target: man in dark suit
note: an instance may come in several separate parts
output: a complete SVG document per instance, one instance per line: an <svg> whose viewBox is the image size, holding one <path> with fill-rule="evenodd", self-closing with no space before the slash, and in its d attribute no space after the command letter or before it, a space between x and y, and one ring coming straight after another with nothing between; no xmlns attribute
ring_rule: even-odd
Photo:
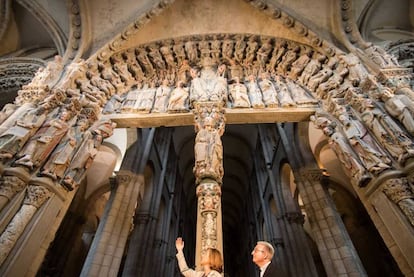
<svg viewBox="0 0 414 277"><path fill-rule="evenodd" d="M288 276L282 268L278 268L275 262L272 262L272 258L274 254L274 250L273 246L269 243L265 241L258 241L255 247L251 253L253 257L253 262L259 267L260 271L260 277L286 277Z"/></svg>

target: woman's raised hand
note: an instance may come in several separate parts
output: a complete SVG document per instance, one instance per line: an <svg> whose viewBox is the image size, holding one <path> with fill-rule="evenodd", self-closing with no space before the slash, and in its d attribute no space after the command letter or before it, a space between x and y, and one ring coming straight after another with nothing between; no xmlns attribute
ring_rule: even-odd
<svg viewBox="0 0 414 277"><path fill-rule="evenodd" d="M176 247L177 251L182 251L184 247L184 242L181 237L178 237L176 240Z"/></svg>

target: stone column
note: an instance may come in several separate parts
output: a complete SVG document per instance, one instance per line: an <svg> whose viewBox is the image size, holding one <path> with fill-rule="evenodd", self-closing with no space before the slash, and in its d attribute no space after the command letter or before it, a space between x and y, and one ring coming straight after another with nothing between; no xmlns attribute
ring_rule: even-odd
<svg viewBox="0 0 414 277"><path fill-rule="evenodd" d="M12 220L7 227L0 237L0 245L2 246L0 249L0 266L7 257L28 224L35 214L38 209L45 203L45 201L51 197L53 193L47 188L42 186L33 185L29 185L27 189L26 196L20 209L15 215Z"/></svg>
<svg viewBox="0 0 414 277"><path fill-rule="evenodd" d="M367 276L359 257L345 228L326 189L322 186L324 182L328 181L326 176L318 169L312 169L301 172L301 176L302 180L300 180L304 187L301 191L302 198L305 205L314 238L319 250L326 272L328 276Z"/></svg>
<svg viewBox="0 0 414 277"><path fill-rule="evenodd" d="M208 248L216 248L223 254L222 216L221 209L221 186L223 175L223 151L221 137L224 131L225 120L224 115L224 109L220 103L212 102L204 102L202 103L196 103L194 111L195 115L195 128L197 133L195 144L195 165L193 170L196 178L196 191L198 199L197 218L196 259L196 266L200 269L200 265L201 253Z"/></svg>
<svg viewBox="0 0 414 277"><path fill-rule="evenodd" d="M143 176L124 170L117 173L116 180L116 188L111 192L111 196L106 208L104 216L96 234L80 276L117 276L122 259L123 254L129 233L132 227L132 219L140 190L144 182Z"/></svg>

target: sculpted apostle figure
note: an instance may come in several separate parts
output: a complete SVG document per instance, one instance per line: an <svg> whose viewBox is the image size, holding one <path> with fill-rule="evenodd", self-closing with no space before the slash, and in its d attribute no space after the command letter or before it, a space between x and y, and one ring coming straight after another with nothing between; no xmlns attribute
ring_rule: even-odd
<svg viewBox="0 0 414 277"><path fill-rule="evenodd" d="M264 108L265 106L262 100L262 94L258 85L257 84L256 79L253 74L248 76L248 81L246 85L248 89L248 93L252 107L255 108Z"/></svg>
<svg viewBox="0 0 414 277"><path fill-rule="evenodd" d="M216 101L221 101L225 102L227 95L227 89L226 66L223 64L220 65L216 71L214 67L214 62L211 58L207 57L203 59L202 64L203 67L200 73L196 67L191 69L191 73L192 79L190 89L190 99L191 103L195 102Z"/></svg>
<svg viewBox="0 0 414 277"><path fill-rule="evenodd" d="M68 131L62 140L58 145L51 155L46 163L42 168L39 175L43 176L47 176L55 180L61 180L63 177L65 172L68 167L73 156L76 148L80 143L84 134L87 130L89 126L89 122L87 118L82 118L77 121L76 125L72 126Z"/></svg>
<svg viewBox="0 0 414 277"><path fill-rule="evenodd" d="M382 89L382 97L381 97L385 104L384 106L387 112L392 116L398 119L409 133L414 136L414 103L405 95L395 95L387 88Z"/></svg>
<svg viewBox="0 0 414 277"><path fill-rule="evenodd" d="M347 138L336 128L336 124L330 120L322 116L311 116L311 119L315 124L318 128L322 129L325 135L329 137L329 144L332 149L336 154L345 169L345 172L349 177L354 179L357 185L361 186L365 186L372 178L367 172L365 167L361 163L358 157L348 142Z"/></svg>
<svg viewBox="0 0 414 277"><path fill-rule="evenodd" d="M12 158L23 146L32 135L36 132L38 128L42 125L46 118L46 109L42 106L37 108L29 109L17 119L15 124L10 128L3 133L0 137L0 160Z"/></svg>
<svg viewBox="0 0 414 277"><path fill-rule="evenodd" d="M261 91L262 91L263 99L264 104L269 108L273 108L278 107L279 104L277 98L277 93L274 85L270 79L269 80L269 75L267 72L263 72L261 76L262 78L259 84Z"/></svg>
<svg viewBox="0 0 414 277"><path fill-rule="evenodd" d="M370 172L374 174L378 174L385 170L390 168L391 160L376 146L374 141L366 129L361 122L353 118L348 112L345 107L340 107L337 111L338 115L338 119L343 123L343 128L346 135L349 140L350 145L351 145L360 158L364 165L368 170Z"/></svg>
<svg viewBox="0 0 414 277"><path fill-rule="evenodd" d="M197 182L199 182L201 178L210 177L216 179L221 179L223 172L222 160L223 156L223 150L222 146L221 137L224 128L223 126L219 126L216 128L214 119L209 116L204 119L204 126L197 133L195 141L195 161L194 172L196 176Z"/></svg>
<svg viewBox="0 0 414 277"><path fill-rule="evenodd" d="M383 111L378 108L371 99L367 98L362 99L361 118L367 127L368 126L379 141L390 153L396 159L403 165L407 159L414 156L414 145L412 141L392 119Z"/></svg>
<svg viewBox="0 0 414 277"><path fill-rule="evenodd" d="M229 85L229 97L233 108L250 108L251 104L247 93L247 89L245 85L241 83L239 77L234 77L234 82Z"/></svg>
<svg viewBox="0 0 414 277"><path fill-rule="evenodd" d="M68 121L72 118L72 113L64 108L59 114L58 118L53 118L46 121L30 140L24 147L18 155L18 159L14 163L18 165L23 165L31 169L39 165L43 161L44 161L61 139L66 133L69 127Z"/></svg>
<svg viewBox="0 0 414 277"><path fill-rule="evenodd" d="M154 105L152 111L153 113L164 112L166 111L168 103L168 99L170 95L171 91L171 86L170 88L168 79L164 79L161 84L156 90Z"/></svg>
<svg viewBox="0 0 414 277"><path fill-rule="evenodd" d="M278 99L280 103L281 107L287 108L288 107L292 107L296 106L296 104L292 98L292 97L290 93L288 85L285 83L280 75L276 75L275 78L275 83L277 88L278 94Z"/></svg>
<svg viewBox="0 0 414 277"><path fill-rule="evenodd" d="M171 93L171 95L168 104L167 110L169 113L180 112L187 112L189 109L189 103L188 105L189 97L189 93L187 88L185 88L182 81L178 81L177 85L176 86Z"/></svg>
<svg viewBox="0 0 414 277"><path fill-rule="evenodd" d="M111 136L116 125L110 121L99 121L85 132L83 134L82 141L72 159L69 167L64 174L62 184L65 188L69 190L73 190L76 186L80 184L85 175L86 171L92 163L94 158L98 152L98 150L104 139Z"/></svg>

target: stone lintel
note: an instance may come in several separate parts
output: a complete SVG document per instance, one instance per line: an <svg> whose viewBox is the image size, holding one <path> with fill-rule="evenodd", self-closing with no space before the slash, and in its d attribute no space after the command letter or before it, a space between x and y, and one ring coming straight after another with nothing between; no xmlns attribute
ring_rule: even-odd
<svg viewBox="0 0 414 277"><path fill-rule="evenodd" d="M247 124L266 123L289 122L296 122L309 121L310 116L315 113L316 108L266 108L264 109L225 109L226 124ZM140 128L159 127L164 126L168 127L177 126L187 126L194 125L194 117L193 113L190 112L186 113L177 113L171 114L165 113L159 114L153 113L139 114L141 113L127 114L114 114L104 115L105 119L110 119L117 124L117 128Z"/></svg>

